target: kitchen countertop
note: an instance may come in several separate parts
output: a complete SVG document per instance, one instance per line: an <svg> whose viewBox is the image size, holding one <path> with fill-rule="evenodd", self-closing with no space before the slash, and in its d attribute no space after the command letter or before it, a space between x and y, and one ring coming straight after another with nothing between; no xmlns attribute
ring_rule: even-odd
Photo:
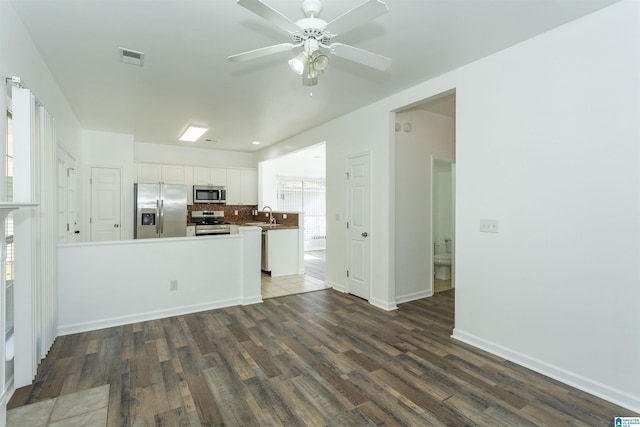
<svg viewBox="0 0 640 427"><path fill-rule="evenodd" d="M237 225L254 226L260 227L264 230L275 230L292 229L296 229L300 228L296 225L275 224L271 225L267 223L261 224L254 222L248 222L250 223L239 224Z"/></svg>

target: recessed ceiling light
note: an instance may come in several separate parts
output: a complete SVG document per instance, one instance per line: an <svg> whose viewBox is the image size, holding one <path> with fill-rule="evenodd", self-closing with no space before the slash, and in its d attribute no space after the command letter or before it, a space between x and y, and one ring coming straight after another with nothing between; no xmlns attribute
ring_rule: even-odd
<svg viewBox="0 0 640 427"><path fill-rule="evenodd" d="M207 127L194 125L189 125L179 138L180 141L193 142L197 141L208 129Z"/></svg>
<svg viewBox="0 0 640 427"><path fill-rule="evenodd" d="M258 141L253 141L252 144L255 145L259 145L262 144Z"/></svg>

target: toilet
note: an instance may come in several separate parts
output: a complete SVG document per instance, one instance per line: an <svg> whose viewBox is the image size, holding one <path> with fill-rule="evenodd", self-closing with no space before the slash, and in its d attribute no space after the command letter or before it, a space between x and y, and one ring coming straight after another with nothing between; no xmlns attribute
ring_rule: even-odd
<svg viewBox="0 0 640 427"><path fill-rule="evenodd" d="M452 261L451 248L451 239L445 239L446 253L434 255L434 262L435 278L441 280L451 280L451 265Z"/></svg>

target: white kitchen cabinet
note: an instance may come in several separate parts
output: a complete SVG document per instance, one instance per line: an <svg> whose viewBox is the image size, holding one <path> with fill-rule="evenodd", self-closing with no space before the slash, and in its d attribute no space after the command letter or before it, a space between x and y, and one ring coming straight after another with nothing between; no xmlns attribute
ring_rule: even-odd
<svg viewBox="0 0 640 427"><path fill-rule="evenodd" d="M161 165L157 164L152 164L139 163L137 166L137 183L157 183L161 182L162 176L162 169Z"/></svg>
<svg viewBox="0 0 640 427"><path fill-rule="evenodd" d="M161 170L162 182L166 184L186 184L185 175L185 166L179 165L162 165Z"/></svg>
<svg viewBox="0 0 640 427"><path fill-rule="evenodd" d="M193 204L193 167L189 166L185 166L185 183L187 191L187 204L189 205Z"/></svg>
<svg viewBox="0 0 640 427"><path fill-rule="evenodd" d="M185 184L185 166L179 165L165 165L157 164L139 163L137 166L137 183L157 183L162 182L168 184Z"/></svg>
<svg viewBox="0 0 640 427"><path fill-rule="evenodd" d="M204 185L225 186L227 183L227 170L228 169L224 168L193 167L193 185Z"/></svg>
<svg viewBox="0 0 640 427"><path fill-rule="evenodd" d="M273 230L263 230L263 256L262 269L266 271L270 271L272 277L299 274L299 229L273 229Z"/></svg>
<svg viewBox="0 0 640 427"><path fill-rule="evenodd" d="M253 169L227 169L227 204L232 205L257 205L258 200L257 189L257 171Z"/></svg>
<svg viewBox="0 0 640 427"><path fill-rule="evenodd" d="M257 205L258 201L258 178L256 170L241 170L241 204L246 205Z"/></svg>

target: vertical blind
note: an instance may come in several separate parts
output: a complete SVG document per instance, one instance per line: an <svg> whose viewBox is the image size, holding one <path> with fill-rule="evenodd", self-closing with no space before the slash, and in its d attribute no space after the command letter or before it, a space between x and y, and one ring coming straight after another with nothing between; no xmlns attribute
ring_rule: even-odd
<svg viewBox="0 0 640 427"><path fill-rule="evenodd" d="M314 250L322 250L326 248L326 183L324 179L295 178L296 177L278 177L278 211L300 212L304 212L304 247L305 251Z"/></svg>

